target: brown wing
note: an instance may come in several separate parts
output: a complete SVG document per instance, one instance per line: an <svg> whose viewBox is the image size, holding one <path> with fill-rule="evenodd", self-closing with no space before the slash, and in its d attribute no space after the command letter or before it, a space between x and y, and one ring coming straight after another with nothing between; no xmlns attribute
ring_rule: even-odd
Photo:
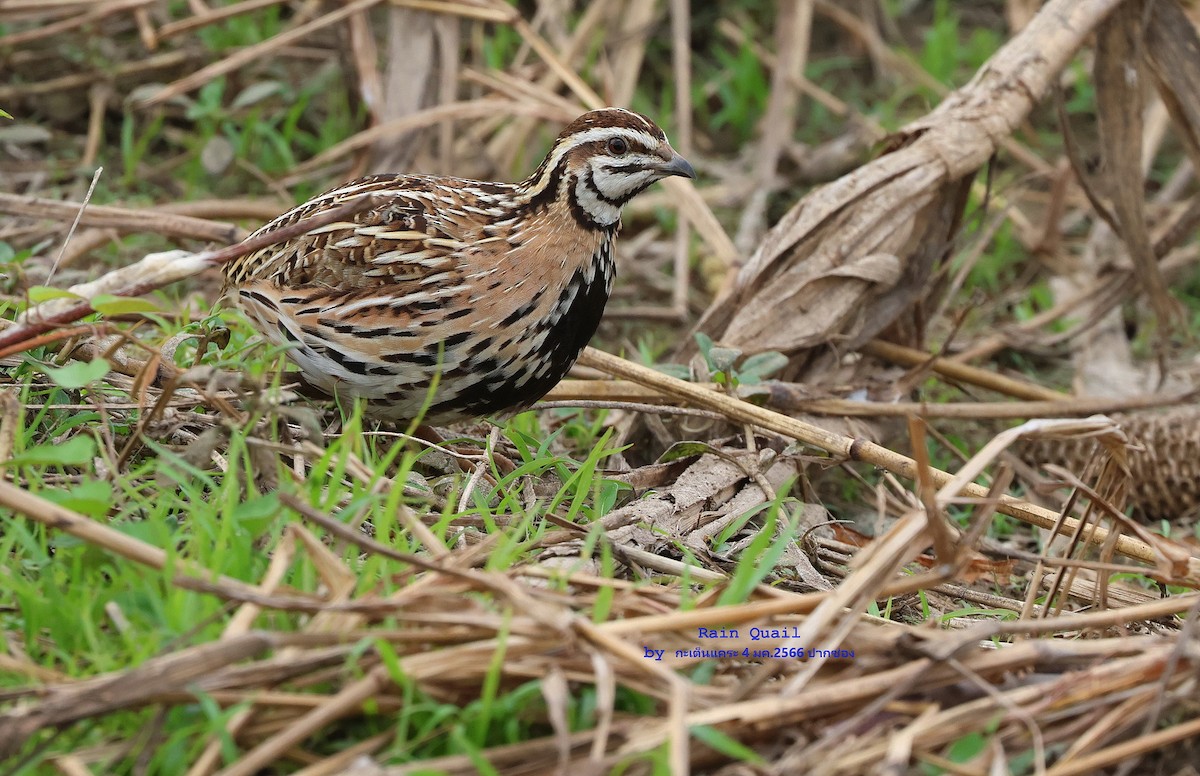
<svg viewBox="0 0 1200 776"><path fill-rule="evenodd" d="M481 244L484 208L466 206L462 191L423 176L387 175L360 179L332 190L284 214L257 230L252 236L266 234L335 207L363 194L377 194L384 203L355 214L349 219L319 227L303 235L263 249L225 266L226 284L236 288L263 281L295 289L314 287L351 293L395 283L415 281L454 269L466 248Z"/></svg>
<svg viewBox="0 0 1200 776"><path fill-rule="evenodd" d="M344 391L376 400L411 386L416 400L422 397L421 389L439 368L454 369L467 354L454 350L460 340L449 330L461 316L451 311L469 312L475 285L486 288L498 268L496 258L505 242L489 227L504 210L506 187L445 178L433 180L420 176L375 176L342 186L275 219L254 234L268 233L369 192L380 195L383 204L250 255L226 269L226 284L260 332L274 343L291 347L290 354L313 385L327 392Z"/></svg>

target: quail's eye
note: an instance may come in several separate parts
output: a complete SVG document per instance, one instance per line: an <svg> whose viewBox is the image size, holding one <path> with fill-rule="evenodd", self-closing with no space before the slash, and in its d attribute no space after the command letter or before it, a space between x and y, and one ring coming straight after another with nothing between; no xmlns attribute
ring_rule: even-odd
<svg viewBox="0 0 1200 776"><path fill-rule="evenodd" d="M625 154L628 150L628 143L624 138L618 137L614 137L608 141L607 147L609 152L614 155L620 156Z"/></svg>

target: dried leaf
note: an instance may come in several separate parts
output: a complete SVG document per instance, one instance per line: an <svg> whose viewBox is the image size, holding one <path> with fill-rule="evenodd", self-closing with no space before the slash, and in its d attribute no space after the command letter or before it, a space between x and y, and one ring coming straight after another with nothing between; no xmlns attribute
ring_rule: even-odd
<svg viewBox="0 0 1200 776"><path fill-rule="evenodd" d="M1143 54L1152 77L1195 167L1200 170L1200 38L1195 27L1176 0L1157 0L1151 4L1151 12L1145 31Z"/></svg>
<svg viewBox="0 0 1200 776"><path fill-rule="evenodd" d="M1135 275L1149 297L1160 323L1163 337L1181 321L1181 309L1171 296L1154 255L1144 212L1145 200L1141 160L1143 126L1142 117L1144 98L1140 75L1135 63L1139 60L1142 32L1142 9L1140 3L1124 3L1098 28L1095 71L1098 128L1105 174L1101 182L1116 221L1112 225L1125 244L1136 269Z"/></svg>

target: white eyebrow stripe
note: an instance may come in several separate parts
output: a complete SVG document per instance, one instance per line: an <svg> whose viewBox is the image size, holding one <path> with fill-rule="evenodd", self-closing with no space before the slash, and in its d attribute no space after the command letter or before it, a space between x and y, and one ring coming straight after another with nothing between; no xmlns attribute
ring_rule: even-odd
<svg viewBox="0 0 1200 776"><path fill-rule="evenodd" d="M551 154L550 161L546 166L547 171L554 169L565 155L572 149L584 144L618 135L637 142L649 148L655 148L659 143L659 139L637 129L621 127L600 127L587 130L569 137L570 141L555 149Z"/></svg>

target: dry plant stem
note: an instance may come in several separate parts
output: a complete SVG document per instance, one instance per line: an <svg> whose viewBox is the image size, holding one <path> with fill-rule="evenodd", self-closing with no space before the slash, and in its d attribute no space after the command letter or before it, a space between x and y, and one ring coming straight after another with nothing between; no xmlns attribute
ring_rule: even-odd
<svg viewBox="0 0 1200 776"><path fill-rule="evenodd" d="M675 76L675 121L680 152L687 158L694 158L693 129L691 106L692 84L690 35L690 0L669 0L672 46L672 66ZM680 213L676 228L673 268L674 283L671 310L681 322L687 319L687 303L690 284L690 254L691 232L686 214Z"/></svg>
<svg viewBox="0 0 1200 776"><path fill-rule="evenodd" d="M896 686L920 681L925 689L960 681L962 675L948 666L932 665L926 660L913 660L898 667L811 688L795 696L757 698L691 712L686 720L689 725L717 725L735 721L745 729L781 729L808 719L826 717L887 693ZM1085 672L1085 677L1068 675L1053 688L1058 694L1066 694L1071 686L1092 683L1115 692L1148 678L1161 663L1165 646L1146 654L1100 664ZM985 676L996 676L1036 658L1045 648L1041 643L1026 643L1010 649L980 651L961 661L973 672ZM1015 701L1031 702L1044 698L1048 691L1044 685L1022 687L1005 694ZM873 745L870 753L855 754L860 760L846 772L865 773L868 762L878 761L886 749L886 743ZM662 740L662 731L651 728L640 736L639 744L647 749ZM961 711L957 706L939 713L952 718ZM951 731L942 731L942 736L954 736ZM1074 699L1068 697L1064 705Z"/></svg>
<svg viewBox="0 0 1200 776"><path fill-rule="evenodd" d="M948 525L943 505L938 502L934 486L929 473L931 469L926 442L926 424L916 417L909 417L908 424L910 444L917 466L917 494L925 508L926 529L932 541L936 561L941 568L949 569L955 565L957 554L955 550L957 535ZM962 549L965 555L957 560L967 562L966 553L973 549L973 544L964 543ZM988 508L994 508L994 499Z"/></svg>
<svg viewBox="0 0 1200 776"><path fill-rule="evenodd" d="M109 2L95 3L93 8L85 13L43 26L9 34L0 38L0 47L7 48L58 35L123 11L149 5L157 0L109 0Z"/></svg>
<svg viewBox="0 0 1200 776"><path fill-rule="evenodd" d="M61 329L41 335L4 349L0 349L0 358L4 358L24 351L63 340L85 335L99 335L110 327L101 325L87 324L65 329Z"/></svg>
<svg viewBox="0 0 1200 776"><path fill-rule="evenodd" d="M376 666L362 679L348 685L323 704L304 715L284 729L247 753L228 767L218 772L218 776L251 776L270 766L294 746L298 745L311 735L361 707L368 702L390 684L389 672L385 666Z"/></svg>
<svg viewBox="0 0 1200 776"><path fill-rule="evenodd" d="M570 401L539 401L532 409L538 410L557 409L609 409L650 414L673 415L707 418L713 420L723 420L725 416L721 414L705 410L657 404L599 400L574 400Z"/></svg>
<svg viewBox="0 0 1200 776"><path fill-rule="evenodd" d="M1200 718L1189 721L1079 756L1071 761L1057 764L1047 772L1047 776L1085 776L1096 773L1105 767L1119 764L1134 756L1147 754L1164 749L1171 744L1181 742L1200 735Z"/></svg>
<svg viewBox="0 0 1200 776"><path fill-rule="evenodd" d="M927 366L933 371L946 377L1021 399L1036 401L1074 401L1072 396L1034 384L999 375L991 371L970 366L944 358L931 355L923 351L876 339L861 346L862 352L910 367Z"/></svg>
<svg viewBox="0 0 1200 776"><path fill-rule="evenodd" d="M1163 664L1166 646L1158 644L1144 655L1122 658L1057 678L1051 683L1021 687L1003 692L1004 706L1011 708L1045 708L1069 711L1096 697L1128 692L1157 679ZM993 717L997 710L995 698L985 697L936 712L926 725L926 734L922 742L925 747L938 747L985 723L979 717ZM886 752L887 742L877 742L856 750L839 762L839 773L861 773ZM971 673L981 673L980 668L996 661L986 658L997 657L994 653L972 661L977 666L966 666ZM937 674L953 669L938 666ZM915 666L925 661L913 661L909 666ZM1000 653L1012 653L1011 649Z"/></svg>
<svg viewBox="0 0 1200 776"><path fill-rule="evenodd" d="M216 593L232 600L259 601L263 598L255 588L235 579L222 576L213 578L211 571L199 567L184 559L170 556L162 549L137 540L96 521L27 492L4 480L0 480L0 505L26 516L51 528L63 531L79 539L141 564L160 570L170 567L176 574L171 581L181 587L201 592ZM305 597L292 599L296 603L316 609L321 605L318 600Z"/></svg>
<svg viewBox="0 0 1200 776"><path fill-rule="evenodd" d="M210 643L151 658L141 665L127 671L119 671L88 679L76 681L52 694L48 699L32 707L0 716L0 761L15 754L15 749L47 724L65 724L127 708L141 707L166 691L185 692L196 682L233 663L258 656L274 646L274 639L267 633L253 632L228 640Z"/></svg>
<svg viewBox="0 0 1200 776"><path fill-rule="evenodd" d="M693 385L609 354L588 347L579 362L621 378L633 380L686 400L704 408L723 413L733 421L752 424L814 446L845 459L870 463L911 480L917 476L916 465L913 460L874 443L837 434L780 414ZM1057 513L1006 495L997 504L997 511L1039 527L1052 528L1060 521ZM1161 559L1148 544L1122 535L1116 542L1117 552L1156 566ZM1195 586L1200 584L1200 559L1188 558L1186 574L1176 581ZM1108 539L1110 531L1098 526L1084 532L1086 541L1101 547ZM958 495L980 499L988 498L988 489L968 481ZM935 468L928 471L934 483L943 488L956 477ZM1062 523L1072 531L1079 521L1067 517Z"/></svg>
<svg viewBox="0 0 1200 776"><path fill-rule="evenodd" d="M905 417L910 415L932 418L1013 419L1084 416L1183 404L1192 399L1196 392L1160 394L1126 397L1090 397L1043 401L930 403L926 402L882 402L842 399L794 399L775 390L776 386L787 391L794 384L767 382L759 394L751 390L749 398L765 398L766 405L774 409L822 415L868 417ZM561 382L538 405L592 407L584 402L623 402L651 405L669 404L675 400L659 391L626 380L583 380L569 379ZM710 390L720 390L714 383L696 383Z"/></svg>
<svg viewBox="0 0 1200 776"><path fill-rule="evenodd" d="M196 29L215 24L230 18L274 5L281 5L288 0L245 0L219 8L215 8L203 14L196 14L191 17L163 25L158 31L159 40L175 36Z"/></svg>
<svg viewBox="0 0 1200 776"><path fill-rule="evenodd" d="M90 205L80 214L83 203L68 202L0 193L0 213L69 222L79 215L79 225L91 227L108 227L130 232L147 232L181 238L186 238L225 243L233 242L241 237L243 231L237 226L188 216L165 214L162 208L146 209L133 209L109 206Z"/></svg>
<svg viewBox="0 0 1200 776"><path fill-rule="evenodd" d="M95 170L83 201L79 206L79 209L69 227L59 252L51 265L47 275L47 284L59 267L67 247L80 223L81 219L91 200L98 182L103 172L103 167L99 167Z"/></svg>
<svg viewBox="0 0 1200 776"><path fill-rule="evenodd" d="M841 582L799 628L797 635L785 642L785 647L812 648L824 650L836 649L850 632L868 602L874 600L885 583L895 575L911 557L916 546L926 541L932 521L942 519L937 515L928 515L914 509L901 517L885 535L860 552L856 559L857 567L852 575ZM826 657L815 657L807 662L782 688L781 693L786 696L795 695L808 684L827 661ZM768 660L756 678L764 678L778 669Z"/></svg>
<svg viewBox="0 0 1200 776"><path fill-rule="evenodd" d="M367 194L318 217L302 220L287 227L223 249L192 254L178 251L150 255L135 264L115 270L94 281L75 286L69 289L83 299L54 299L31 308L19 317L15 325L0 332L0 351L7 351L13 346L93 313L91 299L100 294L113 294L121 296L137 296L276 243L302 234L311 229L338 221L371 206L374 197Z"/></svg>
<svg viewBox="0 0 1200 776"><path fill-rule="evenodd" d="M83 169L88 169L95 166L97 157L99 153L106 107L109 99L112 95L112 88L110 83L104 82L93 84L89 91L88 97L90 110L88 128L84 149L79 165Z"/></svg>
<svg viewBox="0 0 1200 776"><path fill-rule="evenodd" d="M378 751L391 742L397 733L394 729L363 740L309 766L294 772L293 776L336 776L340 774L347 776L352 776L356 769L355 762L361 757L366 757Z"/></svg>
<svg viewBox="0 0 1200 776"><path fill-rule="evenodd" d="M5 388L0 390L0 461L6 461L11 458L17 432L23 417L24 409L17 390Z"/></svg>
<svg viewBox="0 0 1200 776"><path fill-rule="evenodd" d="M207 66L169 84L152 96L137 103L137 107L144 109L160 104L173 97L195 89L287 45L297 42L321 29L381 3L384 0L357 0L320 16L312 21L279 34L259 43L246 47L223 59Z"/></svg>
<svg viewBox="0 0 1200 776"><path fill-rule="evenodd" d="M475 99L432 106L364 130L297 165L292 174L282 180L285 185L303 179L308 173L381 141L414 130L451 120L482 119L502 114L526 115L566 122L578 116L577 112L560 110L557 106L492 98Z"/></svg>
<svg viewBox="0 0 1200 776"><path fill-rule="evenodd" d="M495 23L509 23L514 19L515 11L510 7L498 3L495 7L489 7L447 0L389 0L391 5L481 21Z"/></svg>
<svg viewBox="0 0 1200 776"><path fill-rule="evenodd" d="M268 766L284 753L334 721L351 713L391 684L390 671L383 665L374 668L362 679L346 686L336 695L298 719L249 752L222 772L220 776L249 776ZM528 597L509 578L502 575L487 575L492 587L502 580L508 587L509 600L522 613L535 618L549 634L559 632L568 624L570 615L552 606L541 606ZM419 674L417 667L431 659L448 666L456 654L477 654L482 650L488 655L499 646L497 638L445 650L437 654L413 655L403 658L401 662L407 675L412 667ZM537 647L528 638L512 637L506 640L505 647L510 655L517 655ZM311 509L297 500L292 506L302 506L310 513ZM407 589L396 594L401 597L407 594ZM671 676L665 669L657 669ZM683 708L677 714L682 718Z"/></svg>
<svg viewBox="0 0 1200 776"><path fill-rule="evenodd" d="M1142 180L1140 155L1143 139L1143 87L1135 63L1142 59L1140 48L1144 45L1143 3L1126 1L1113 15L1096 29L1095 71L1098 129L1105 174L1102 178L1109 208L1097 208L1097 213L1106 219L1125 244L1134 265L1136 279L1149 298L1159 325L1159 346L1166 347L1165 338L1182 323L1182 309L1171 296L1154 254L1145 211L1145 197L1142 185L1131 185Z"/></svg>
<svg viewBox="0 0 1200 776"><path fill-rule="evenodd" d="M19 96L26 98L37 95L82 88L101 81L114 82L126 77L158 69L172 69L188 63L197 57L192 51L174 51L155 55L132 63L124 62L114 65L111 70L90 69L84 72L74 73L29 84L10 85L0 86L0 100L9 100Z"/></svg>
<svg viewBox="0 0 1200 776"><path fill-rule="evenodd" d="M275 592L289 569L296 552L294 542L282 541L274 549L267 571L257 587L262 593L269 595ZM224 641L239 637L250 631L252 624L263 609L255 604L245 603L237 611L227 624L220 639ZM184 776L206 776L216 769L221 753L221 740L213 739L208 744ZM256 709L252 706L235 714L224 726L230 740L235 740L239 733L253 718Z"/></svg>
<svg viewBox="0 0 1200 776"><path fill-rule="evenodd" d="M200 199L183 202L167 203L156 207L156 211L163 211L174 214L202 219L230 219L258 221L262 222L269 221L291 205L290 200L267 198L245 199ZM235 239L243 239L245 235L239 233Z"/></svg>
<svg viewBox="0 0 1200 776"><path fill-rule="evenodd" d="M798 93L793 84L802 76L808 58L813 10L812 0L783 0L778 4L775 41L778 61L772 71L768 105L760 123L761 141L755 155L756 161L753 172L753 188L743 211L735 242L741 253L750 253L766 228L768 197L774 187L776 172L786 144L793 137Z"/></svg>
<svg viewBox="0 0 1200 776"><path fill-rule="evenodd" d="M918 416L926 418L1010 419L1074 417L1184 404L1195 396L1195 391L1175 394L1152 394L1124 398L1104 397L1091 397L1069 401L967 402L944 404L933 404L925 402L903 402L889 403L835 399L775 403L768 400L768 405L779 409L821 415L871 417L891 417Z"/></svg>

